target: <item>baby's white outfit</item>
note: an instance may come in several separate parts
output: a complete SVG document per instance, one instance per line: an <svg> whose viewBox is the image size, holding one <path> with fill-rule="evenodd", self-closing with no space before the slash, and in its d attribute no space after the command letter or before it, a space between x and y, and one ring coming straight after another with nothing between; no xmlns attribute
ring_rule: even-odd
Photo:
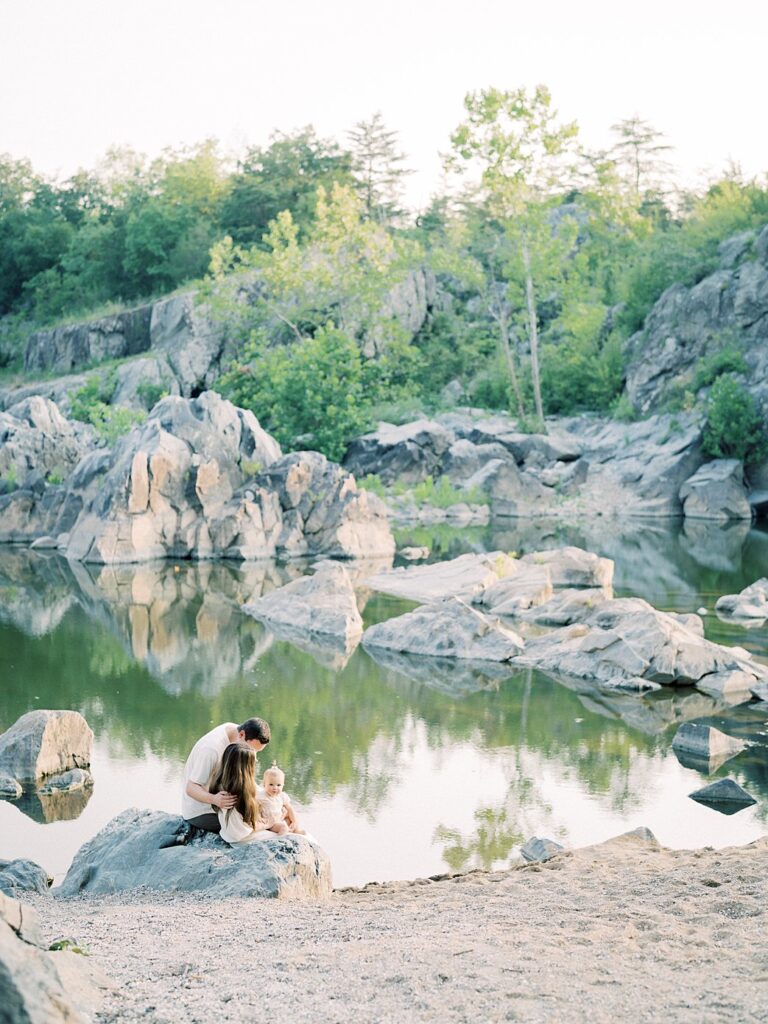
<svg viewBox="0 0 768 1024"><path fill-rule="evenodd" d="M284 792L274 796L269 796L263 787L259 786L257 789L257 796L259 804L259 810L260 816L268 828L284 819L284 809L291 806L290 797Z"/></svg>

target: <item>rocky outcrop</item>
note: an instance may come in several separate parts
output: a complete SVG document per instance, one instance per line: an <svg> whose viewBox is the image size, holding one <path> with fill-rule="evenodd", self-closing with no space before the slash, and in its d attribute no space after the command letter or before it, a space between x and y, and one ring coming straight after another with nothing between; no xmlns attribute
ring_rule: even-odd
<svg viewBox="0 0 768 1024"><path fill-rule="evenodd" d="M440 602L423 606L413 611L369 627L363 635L363 645L367 648L383 648L397 652L445 658L458 658L479 661L508 662L523 649L523 641L520 636L494 619L488 618L472 608L462 600L454 597Z"/></svg>
<svg viewBox="0 0 768 1024"><path fill-rule="evenodd" d="M492 459L465 481L464 486L468 492L478 492L487 496L492 516L503 518L514 518L538 514L546 514L547 507L554 499L553 491L543 486L535 476L519 469L514 461L499 459Z"/></svg>
<svg viewBox="0 0 768 1024"><path fill-rule="evenodd" d="M314 575L300 578L244 606L244 611L268 624L272 623L305 633L318 633L337 636L349 641L363 633L363 623L358 609L354 590L348 574L339 563L323 562L317 565Z"/></svg>
<svg viewBox="0 0 768 1024"><path fill-rule="evenodd" d="M78 768L86 768L90 765L93 734L82 715L74 711L35 710L27 713L17 720L15 724L0 736L0 773L4 773L23 783L34 782L48 776Z"/></svg>
<svg viewBox="0 0 768 1024"><path fill-rule="evenodd" d="M427 420L420 420L401 426L382 423L377 430L354 440L347 449L343 462L345 468L360 478L374 473L387 485L398 479L404 482L414 484L438 473L442 457L452 442L451 434L437 423Z"/></svg>
<svg viewBox="0 0 768 1024"><path fill-rule="evenodd" d="M58 893L66 897L82 893L97 895L128 891L141 888L164 892L200 892L223 898L290 898L319 899L331 893L331 869L328 857L320 847L301 836L275 836L259 841L229 846L219 836L202 832L176 816L157 811L130 809L117 816L78 851Z"/></svg>
<svg viewBox="0 0 768 1024"><path fill-rule="evenodd" d="M19 402L0 414L0 490L29 487L41 490L46 479L64 480L88 451L95 447L96 440L93 429L89 426L67 420L52 401L36 396Z"/></svg>
<svg viewBox="0 0 768 1024"><path fill-rule="evenodd" d="M718 780L688 795L696 801L707 805L725 814L733 814L748 806L754 805L757 801L741 786L733 779L726 778Z"/></svg>
<svg viewBox="0 0 768 1024"><path fill-rule="evenodd" d="M585 620L598 608L606 604L613 596L612 588L594 588L572 589L567 588L559 591L543 603L533 604L520 615L527 621L548 626L564 626ZM550 569L542 567L548 574Z"/></svg>
<svg viewBox="0 0 768 1024"><path fill-rule="evenodd" d="M547 568L553 587L577 587L598 588L609 587L613 584L614 562L610 559L599 556L593 552L572 546L542 550L527 554L520 559L521 564Z"/></svg>
<svg viewBox="0 0 768 1024"><path fill-rule="evenodd" d="M87 1024L100 1007L104 991L113 985L89 958L64 948L50 951L44 939L39 915L32 907L0 894L0 990L2 994L1 1019L13 1024Z"/></svg>
<svg viewBox="0 0 768 1024"><path fill-rule="evenodd" d="M712 770L741 753L747 746L745 741L725 734L716 728L695 722L688 722L680 726L673 739L672 747L683 764L695 766L699 763L706 764L708 772Z"/></svg>
<svg viewBox="0 0 768 1024"><path fill-rule="evenodd" d="M146 422L121 439L112 450L92 451L81 460L64 484L37 492L24 489L0 499L0 541L30 541L43 536L58 537L58 547L71 559L99 563L137 562L162 557L259 559L277 557L318 556L353 558L393 553L394 545L383 506L376 497L356 488L354 479L317 452L297 453L281 458L280 448L250 412L237 408L212 391L195 399L167 398L158 403Z"/></svg>
<svg viewBox="0 0 768 1024"><path fill-rule="evenodd" d="M752 676L755 681L766 678L766 670L751 659L747 651L715 644L703 639L703 626L698 616L678 616L658 611L641 599L627 598L609 601L595 611L581 623L529 640L524 653L515 659L515 663L537 668L555 675L563 674L600 681L602 685L648 689L661 685L694 685L710 676L738 672Z"/></svg>
<svg viewBox="0 0 768 1024"><path fill-rule="evenodd" d="M372 575L365 583L372 590L423 603L430 603L452 597L471 599L478 593L517 569L517 561L499 550L484 554L466 554L447 561L422 566L402 567Z"/></svg>
<svg viewBox="0 0 768 1024"><path fill-rule="evenodd" d="M722 595L716 602L715 609L718 615L724 618L751 620L763 620L768 619L768 578L761 578L737 594L729 595Z"/></svg>
<svg viewBox="0 0 768 1024"><path fill-rule="evenodd" d="M683 507L683 514L688 518L723 520L752 520L752 510L744 483L744 472L742 462L734 459L721 459L705 463L682 485L679 494Z"/></svg>
<svg viewBox="0 0 768 1024"><path fill-rule="evenodd" d="M76 369L108 360L119 359L145 352L151 347L150 326L152 314L152 305L146 305L88 322L36 331L28 339L24 360L25 370L30 373L49 372L64 374Z"/></svg>
<svg viewBox="0 0 768 1024"><path fill-rule="evenodd" d="M473 603L486 609L494 615L515 616L528 609L542 605L552 597L553 591L551 576L547 566L523 565L520 562L510 574L486 587L473 597Z"/></svg>
<svg viewBox="0 0 768 1024"><path fill-rule="evenodd" d="M629 400L641 414L660 408L666 400L685 391L697 392L696 370L727 347L742 352L747 369L743 380L765 408L768 401L768 349L765 344L768 321L768 230L767 226L758 233L746 232L721 244L719 267L692 287L677 283L664 292L650 311L641 330L630 338L626 346L626 387Z"/></svg>

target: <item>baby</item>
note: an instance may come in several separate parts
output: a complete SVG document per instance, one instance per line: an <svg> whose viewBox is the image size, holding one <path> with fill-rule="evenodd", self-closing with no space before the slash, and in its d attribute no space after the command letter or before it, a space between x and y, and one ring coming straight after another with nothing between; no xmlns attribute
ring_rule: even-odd
<svg viewBox="0 0 768 1024"><path fill-rule="evenodd" d="M259 815L264 824L266 829L280 835L290 833L303 835L306 833L300 827L288 796L283 790L285 777L283 772L274 762L272 767L265 771L262 780L262 786L258 787L257 794L259 805Z"/></svg>

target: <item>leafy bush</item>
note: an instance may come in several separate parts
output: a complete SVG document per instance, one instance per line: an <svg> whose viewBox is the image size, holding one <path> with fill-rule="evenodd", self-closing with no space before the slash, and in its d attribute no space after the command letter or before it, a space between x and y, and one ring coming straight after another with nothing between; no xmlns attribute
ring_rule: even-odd
<svg viewBox="0 0 768 1024"><path fill-rule="evenodd" d="M358 481L358 486L375 494L382 499L386 496L386 490L380 478L377 474L367 474L362 480Z"/></svg>
<svg viewBox="0 0 768 1024"><path fill-rule="evenodd" d="M137 394L145 406L148 411L152 410L156 403L169 394L168 390L161 383L147 380L140 382L137 388Z"/></svg>
<svg viewBox="0 0 768 1024"><path fill-rule="evenodd" d="M425 480L414 487L412 492L414 500L419 504L425 503L437 508L448 508L454 505L462 503L485 505L489 503L488 497L480 488L460 489L455 489L446 476L441 476L436 483L429 475Z"/></svg>
<svg viewBox="0 0 768 1024"><path fill-rule="evenodd" d="M728 345L701 362L694 377L693 387L695 391L713 384L718 377L725 373L745 373L748 368L742 352L733 345Z"/></svg>
<svg viewBox="0 0 768 1024"><path fill-rule="evenodd" d="M98 435L107 445L111 446L122 436L127 433L136 425L146 421L146 413L121 406L112 406L99 402L91 407L88 421L93 425Z"/></svg>
<svg viewBox="0 0 768 1024"><path fill-rule="evenodd" d="M637 421L638 415L629 398L625 393L621 393L614 401L611 405L609 411L612 418L621 422L627 423Z"/></svg>
<svg viewBox="0 0 768 1024"><path fill-rule="evenodd" d="M105 375L95 374L89 377L84 385L75 393L70 403L70 414L72 418L85 423L93 423L93 412L99 406L108 405L114 393L116 385L116 374L114 370Z"/></svg>
<svg viewBox="0 0 768 1024"><path fill-rule="evenodd" d="M745 465L754 465L768 457L768 438L765 425L754 400L748 391L730 374L721 374L713 384L707 401L707 418L703 433L703 452L713 458L733 458L742 460Z"/></svg>

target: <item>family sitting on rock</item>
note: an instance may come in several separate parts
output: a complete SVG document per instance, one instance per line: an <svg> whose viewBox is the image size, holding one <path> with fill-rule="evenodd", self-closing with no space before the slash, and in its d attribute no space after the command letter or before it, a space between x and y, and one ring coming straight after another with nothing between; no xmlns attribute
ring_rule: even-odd
<svg viewBox="0 0 768 1024"><path fill-rule="evenodd" d="M306 835L300 827L288 796L283 790L285 775L275 763L263 773L261 786L257 784L257 752L263 750L270 740L270 727L263 719L253 717L246 720L243 724L227 723L217 726L198 740L187 759L183 775L182 814L189 823L208 832L219 833L226 842L234 844L288 834Z"/></svg>

